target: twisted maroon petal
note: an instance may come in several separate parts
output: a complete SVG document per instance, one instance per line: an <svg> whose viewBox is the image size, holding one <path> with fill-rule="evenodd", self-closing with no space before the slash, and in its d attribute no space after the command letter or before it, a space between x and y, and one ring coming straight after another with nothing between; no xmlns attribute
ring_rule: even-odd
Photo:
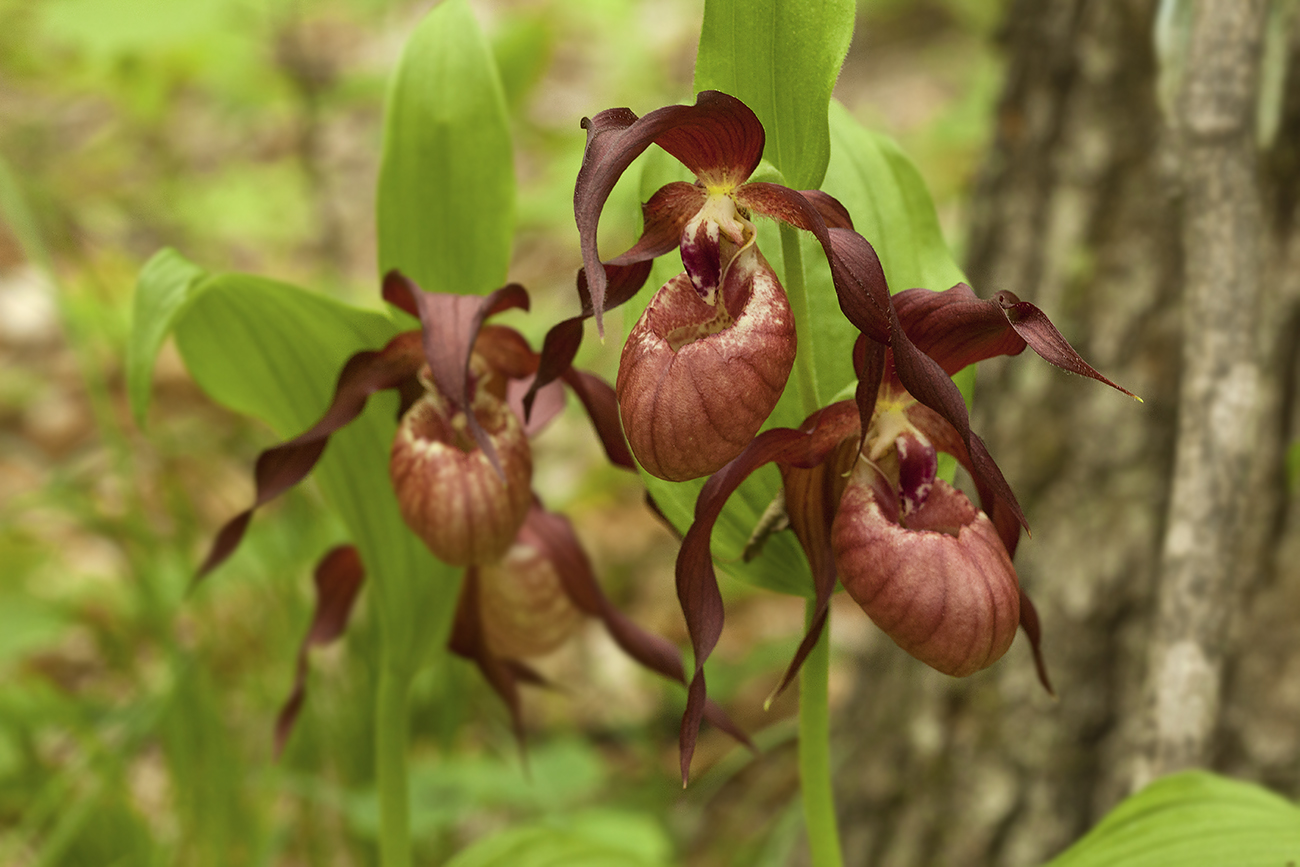
<svg viewBox="0 0 1300 867"><path fill-rule="evenodd" d="M601 315L604 309L605 283L597 246L597 228L602 208L619 177L651 143L656 143L682 162L708 186L734 187L744 182L760 162L765 139L761 124L749 109L737 99L715 91L703 91L693 106L674 105L653 111L641 118L626 108L609 109L582 123L588 134L587 145L575 188L575 216L580 235L585 269L592 277L591 292L598 329L603 333ZM677 218L698 211L698 199L694 207L685 194L665 208Z"/></svg>
<svg viewBox="0 0 1300 867"><path fill-rule="evenodd" d="M854 229L851 217L845 206L832 196L820 190L805 190L798 193L810 203L817 211L828 228L840 228L850 230Z"/></svg>
<svg viewBox="0 0 1300 867"><path fill-rule="evenodd" d="M656 258L677 247L683 230L693 215L699 211L708 195L702 187L685 182L673 182L661 187L642 207L644 231L633 247L609 262L605 266L626 266ZM621 303L612 297L613 293L608 287L603 310L609 310ZM590 308L590 298L586 295L583 299L584 311Z"/></svg>
<svg viewBox="0 0 1300 867"><path fill-rule="evenodd" d="M636 465L623 434L618 415L617 397L614 388L599 376L570 367L563 376L564 381L579 399L585 408L607 456L612 464L632 471L636 471Z"/></svg>
<svg viewBox="0 0 1300 867"><path fill-rule="evenodd" d="M894 303L902 328L917 348L932 358L949 374L954 374L969 364L995 356L1019 354L1026 346L1025 341L1016 334L998 305L977 298L967 284L960 283L945 291L936 292L923 288L908 289L894 296Z"/></svg>
<svg viewBox="0 0 1300 867"><path fill-rule="evenodd" d="M545 337L538 365L537 376L523 400L526 417L530 412L537 391L555 381L569 369L581 344L584 321L594 315L585 268L578 271L577 286L584 310L579 316L564 320L551 328ZM604 265L602 270L606 277L605 309L611 309L627 301L642 287L653 265L647 258L633 263L618 265L612 263Z"/></svg>
<svg viewBox="0 0 1300 867"><path fill-rule="evenodd" d="M1002 291L995 294L992 303L997 303L1015 332L1043 359L1067 371L1094 379L1139 400L1137 396L1106 378L1084 361L1039 308L1028 302L1022 302L1010 291Z"/></svg>
<svg viewBox="0 0 1300 867"><path fill-rule="evenodd" d="M743 185L734 192L733 196L737 203L767 216L777 219L814 234L825 245L824 233L827 228L853 229L852 219L846 208L832 196L819 190L796 191L778 184L766 182L754 182Z"/></svg>
<svg viewBox="0 0 1300 867"><path fill-rule="evenodd" d="M888 347L861 334L855 342L853 353L854 368L858 377L858 382L855 388L855 402L858 408L860 433L859 450L860 451L874 413L888 359Z"/></svg>
<svg viewBox="0 0 1300 867"><path fill-rule="evenodd" d="M1045 360L1065 370L1094 379L1132 396L1130 392L1112 382L1089 365L1065 339L1040 309L1031 303L1021 301L1011 292L1000 292L990 299L977 298L967 284L960 283L945 291L935 292L919 288L906 290L893 297L901 327L917 348L935 360L947 373L952 374L968 365L994 356L1019 354L1027 345Z"/></svg>
<svg viewBox="0 0 1300 867"><path fill-rule="evenodd" d="M502 472L496 449L470 409L469 361L481 326L487 317L511 308L529 309L527 290L517 284L510 284L486 296L431 293L423 290L395 269L384 276L383 298L409 312L413 305L422 323L424 353L435 383L457 410L465 414L471 434L498 473Z"/></svg>
<svg viewBox="0 0 1300 867"><path fill-rule="evenodd" d="M489 684L505 703L511 717L513 732L521 753L525 752L526 744L521 701L518 686L519 681L546 683L543 679L524 664L517 661L501 659L490 650L482 624L480 581L477 567L471 566L466 571L453 622L448 648L454 653L475 663Z"/></svg>
<svg viewBox="0 0 1300 867"><path fill-rule="evenodd" d="M845 427L856 424L856 406L846 401L814 413L800 429L776 428L761 433L734 459L708 479L696 502L694 520L683 540L676 563L677 592L690 635L696 664L688 692L688 700L680 731L681 773L686 783L708 695L703 668L721 634L725 616L710 549L711 532L728 498L750 474L765 464L776 461L795 467L815 467L836 447L845 434ZM800 650L805 658L824 625L825 616L816 616ZM820 600L823 585L815 585ZM833 574L829 586L833 590Z"/></svg>
<svg viewBox="0 0 1300 867"><path fill-rule="evenodd" d="M815 589L813 615L803 638L772 696L779 695L791 684L819 639L827 621L829 602L838 581L831 536L832 525L846 483L845 474L853 465L859 452L860 437L853 405L845 402L832 406L832 413L824 414L816 432L821 439L815 454L832 442L838 442L820 463L808 468L783 463L780 467L790 525L809 561Z"/></svg>
<svg viewBox="0 0 1300 867"><path fill-rule="evenodd" d="M836 203L830 196L813 198L777 184L757 182L745 185L735 192L735 201L754 210L812 233L822 246L830 265L839 303L844 314L860 332L883 344L891 343L891 321L894 316L883 271L873 250L867 242L842 223L847 221L842 205L836 208L825 200ZM831 217L829 226L823 210Z"/></svg>
<svg viewBox="0 0 1300 867"><path fill-rule="evenodd" d="M316 567L314 578L316 605L310 626L298 649L294 685L277 718L274 737L274 752L277 757L282 753L305 700L309 650L314 647L326 646L339 638L345 630L355 602L365 578L365 570L356 547L349 545L340 545L327 552Z"/></svg>
<svg viewBox="0 0 1300 867"><path fill-rule="evenodd" d="M1019 602L1020 606L1020 626L1029 638L1037 675L1042 685L1049 695L1056 696L1055 691L1051 683L1045 661L1041 651L1041 629L1038 614L1035 607L1030 598L1022 588L1020 592Z"/></svg>
<svg viewBox="0 0 1300 867"><path fill-rule="evenodd" d="M420 347L420 332L412 331L397 335L381 351L363 351L351 357L340 372L332 402L322 417L312 428L295 438L262 452L257 459L254 473L256 494L254 504L230 520L220 529L208 554L194 579L199 580L223 562L237 548L256 509L288 490L307 476L322 455L331 435L360 415L370 395L381 390L401 387L412 380L424 361Z"/></svg>

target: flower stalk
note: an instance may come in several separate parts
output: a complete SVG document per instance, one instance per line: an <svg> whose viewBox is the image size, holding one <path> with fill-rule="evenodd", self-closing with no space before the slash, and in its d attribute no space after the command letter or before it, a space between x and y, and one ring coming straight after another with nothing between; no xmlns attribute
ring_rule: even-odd
<svg viewBox="0 0 1300 867"><path fill-rule="evenodd" d="M797 333L811 334L813 327L803 266L799 232L794 226L782 222L779 227L782 249L786 293L793 313ZM805 416L812 414L819 407L815 364L812 352L805 352L795 357L795 371L802 400L801 413Z"/></svg>
<svg viewBox="0 0 1300 867"><path fill-rule="evenodd" d="M381 867L412 867L412 854L409 815L409 785L407 760L409 741L409 700L410 678L405 670L387 660L382 660L376 696L375 737L376 776L380 824L379 848Z"/></svg>
<svg viewBox="0 0 1300 867"><path fill-rule="evenodd" d="M833 794L830 759L829 676L829 618L827 624L806 660L800 674L799 703L799 737L798 758L804 817L811 855L811 867L842 867L843 861ZM808 600L806 611L806 628L811 630L816 616L815 600Z"/></svg>

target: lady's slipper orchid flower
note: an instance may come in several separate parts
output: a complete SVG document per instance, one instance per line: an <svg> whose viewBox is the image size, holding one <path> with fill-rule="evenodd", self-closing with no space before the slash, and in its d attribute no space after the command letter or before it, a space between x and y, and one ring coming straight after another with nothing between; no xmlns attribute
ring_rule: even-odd
<svg viewBox="0 0 1300 867"><path fill-rule="evenodd" d="M510 710L519 742L524 742L518 683L541 685L547 683L526 661L554 650L577 629L583 617L599 618L614 641L632 658L664 677L685 685L685 672L678 649L667 640L641 629L612 604L599 586L590 563L566 518L533 505L510 553L497 564L472 567L466 573L449 647L452 651L474 662ZM723 731L753 750L750 740L715 703L709 701L702 715Z"/></svg>
<svg viewBox="0 0 1300 867"><path fill-rule="evenodd" d="M632 450L645 471L676 482L708 475L739 453L766 421L782 392L794 362L796 345L793 316L779 280L757 247L752 213L782 218L790 212L819 211L818 225L850 226L843 207L821 192L800 193L772 183L746 182L761 160L766 135L760 122L742 102L717 91L703 91L693 106L668 106L639 118L626 108L609 109L583 122L589 136L575 191L575 212L585 263L579 286L584 315L555 327L543 350L543 369L554 354L556 370L574 356L584 317L594 316L601 329L603 311L624 302L642 286L647 270L636 267L678 246L685 270L659 290L625 343L617 385L621 419ZM654 142L696 174L696 183L676 182L659 189L643 207L645 231L633 248L605 264L598 259L596 231L602 209L620 175Z"/></svg>
<svg viewBox="0 0 1300 867"><path fill-rule="evenodd" d="M426 292L395 271L384 279L383 298L421 320L422 329L398 334L382 350L361 352L351 358L340 373L334 399L319 422L300 436L266 451L258 458L255 474L257 492L254 505L224 525L199 572L200 578L227 558L238 545L254 510L304 479L320 457L332 434L359 416L371 394L390 388L401 393L400 423L389 468L404 518L438 558L454 565L497 561L509 548L530 507L531 458L525 433L542 425L558 410L558 381L548 385L548 410L525 427L506 404L519 402L539 360L521 335L509 328L483 324L487 317L510 308L528 308L528 295L514 283L486 296L461 296ZM612 462L631 467L631 459L617 427L612 389L596 377L570 368L563 378L585 405Z"/></svg>
<svg viewBox="0 0 1300 867"><path fill-rule="evenodd" d="M423 540L433 554L448 564L464 566L495 561L509 548L530 504L531 454L522 423L505 403L504 395L494 394L479 381L473 386L474 396L467 412L457 412L436 386L426 388L423 396L403 414L391 452L390 473L404 520ZM498 466L494 467L485 451L468 435L466 420L472 413L496 453Z"/></svg>
<svg viewBox="0 0 1300 867"><path fill-rule="evenodd" d="M810 627L778 689L789 684L824 628L829 600L838 579L876 624L903 649L944 673L962 677L989 666L1005 653L1019 624L1028 634L1041 681L1051 691L1041 656L1038 618L1011 565L1022 522L1014 499L1007 501L966 445L973 437L908 390L908 378L935 393L934 380L911 355L920 354L944 376L994 355L1016 355L1028 346L1049 362L1124 391L1087 364L1036 307L1005 292L981 301L962 283L944 293L913 289L893 297L887 316L894 333L887 348L864 333L855 349L855 367L860 373L857 400L836 403L811 415L800 428L767 430L705 484L676 563L678 591L694 645L696 665L681 733L683 779L687 776L706 691L702 666L721 634L723 611L709 546L713 526L730 494L759 466L775 461L782 472L786 516L808 558L815 586L815 612ZM978 510L960 492L936 478L937 450L953 454L975 479L985 511Z"/></svg>
<svg viewBox="0 0 1300 867"><path fill-rule="evenodd" d="M675 646L639 628L606 599L567 520L538 507L530 487L531 461L528 440L563 408L561 382L528 392L540 360L520 334L507 327L483 324L487 317L509 308L528 308L527 292L513 284L484 297L427 293L395 271L384 280L384 298L419 319L423 328L397 335L381 350L354 354L341 371L333 399L320 421L301 436L261 453L256 464L256 503L222 527L199 573L200 579L227 558L239 544L254 510L304 479L322 455L331 435L360 415L370 395L385 388L399 391L401 420L392 451L390 473L404 520L444 563L468 566L449 648L475 662L509 706L522 742L517 682L544 682L523 660L551 651L570 635L585 615L601 619L615 640L630 656L662 675L685 684L685 671ZM276 722L277 752L284 745L304 701L307 650L336 639L343 631L365 576L356 548L344 545L327 553L316 570L317 609L299 652L295 685ZM561 377L584 405L611 462L631 471L635 465L618 428L614 389L600 377L569 367ZM744 744L750 742L717 705L710 704L702 714ZM524 422L524 392L534 398L532 416Z"/></svg>

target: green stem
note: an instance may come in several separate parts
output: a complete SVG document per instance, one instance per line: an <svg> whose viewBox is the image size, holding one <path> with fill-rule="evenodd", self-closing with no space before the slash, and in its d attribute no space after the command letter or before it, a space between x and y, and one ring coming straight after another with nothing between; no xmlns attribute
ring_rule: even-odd
<svg viewBox="0 0 1300 867"><path fill-rule="evenodd" d="M805 822L810 847L812 867L842 867L843 863L833 797L830 764L828 687L830 654L829 649L829 618L826 628L805 661L800 676L799 713L799 758L800 780ZM814 601L808 600L806 619L810 623L814 610Z"/></svg>
<svg viewBox="0 0 1300 867"><path fill-rule="evenodd" d="M810 306L802 261L799 230L782 222L779 229L781 239L784 270L784 287L794 315L798 335L811 336L813 326L811 321ZM820 408L815 365L812 353L804 351L797 354L795 368L805 417Z"/></svg>
<svg viewBox="0 0 1300 867"><path fill-rule="evenodd" d="M376 700L376 772L380 817L379 847L382 867L412 867L412 857L409 818L409 789L407 767L409 732L409 702L410 678L403 668L382 661Z"/></svg>

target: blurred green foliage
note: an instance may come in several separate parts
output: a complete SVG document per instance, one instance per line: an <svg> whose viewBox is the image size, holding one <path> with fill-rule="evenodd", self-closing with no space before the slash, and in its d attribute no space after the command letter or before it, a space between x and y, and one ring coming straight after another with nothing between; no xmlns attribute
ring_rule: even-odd
<svg viewBox="0 0 1300 867"><path fill-rule="evenodd" d="M214 528L250 501L249 466L274 435L210 404L166 347L155 371L147 438L130 417L125 359L135 274L155 250L171 245L207 268L261 273L376 308L375 196L385 88L403 42L430 3L413 0L0 0L0 237L0 564L0 864L137 865L371 864L374 860L372 613L364 602L346 646L314 655L308 702L283 759L271 761L271 725L291 683L294 652L310 617L309 574L317 555L345 535L310 484L265 511L235 559L197 591L189 583ZM413 703L413 821L421 863L491 864L514 846L633 852L646 864L755 865L784 863L800 832L784 706L765 718L756 711L797 640L801 607L726 585L733 628L710 668L710 688L769 749L758 765L719 739L700 746L720 763L683 797L672 776L681 693L610 661L616 653L594 633L553 661L557 679L579 670L593 685L528 695L533 740L526 769L517 757L504 712L473 670L452 659L417 679ZM550 322L576 311L572 185L585 141L577 119L616 104L645 110L689 98L701 0L514 0L472 5L498 62L515 148L518 223L509 275L533 291L534 314L511 321L536 342ZM856 116L897 136L939 196L939 215L954 242L962 193L985 135L999 68L984 42L994 5L960 0L864 2L840 95ZM642 513L637 487L599 465L590 436L563 418L537 444L557 470L543 485L549 504L571 511L616 601L675 640L684 640L671 592L671 538ZM613 194L600 233L610 252L632 241L641 189L634 176ZM889 73L931 83L928 114L908 114L880 81ZM612 375L618 342L587 341L580 362Z"/></svg>

